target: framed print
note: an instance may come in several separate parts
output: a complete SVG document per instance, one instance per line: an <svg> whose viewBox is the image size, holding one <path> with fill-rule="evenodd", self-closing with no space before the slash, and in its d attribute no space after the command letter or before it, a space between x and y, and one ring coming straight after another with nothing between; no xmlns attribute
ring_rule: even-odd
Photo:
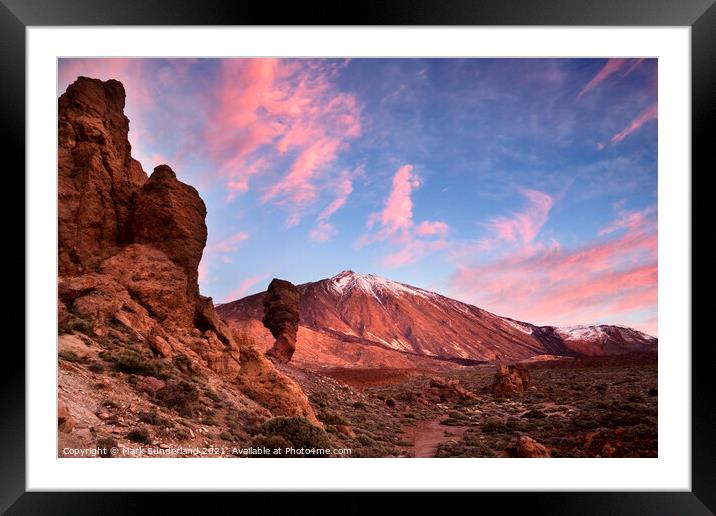
<svg viewBox="0 0 716 516"><path fill-rule="evenodd" d="M692 339L691 274L692 169L713 163L705 130L713 112L716 8L708 0L657 8L634 0L611 12L585 3L525 2L376 7L345 21L180 2L127 9L91 2L3 2L4 142L26 170L26 335L25 364L3 377L6 406L2 508L9 512L96 512L94 491L423 491L524 492L518 500L544 512L710 514L714 507L712 388L707 384L710 348ZM135 495L108 495L99 502L118 511Z"/></svg>

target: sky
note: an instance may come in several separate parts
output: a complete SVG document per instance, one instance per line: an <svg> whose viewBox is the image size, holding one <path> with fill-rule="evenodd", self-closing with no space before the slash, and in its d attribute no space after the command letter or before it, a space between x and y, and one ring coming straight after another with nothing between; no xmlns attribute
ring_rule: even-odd
<svg viewBox="0 0 716 516"><path fill-rule="evenodd" d="M207 206L208 241L199 269L200 290L219 304L264 290L274 276L299 284L333 276L345 270L378 275L440 293L504 316L540 325L620 324L657 336L657 59L131 59L60 59L58 63L58 96L79 76L119 80L125 85L132 151L148 174L159 164L169 164L181 180L197 188Z"/></svg>

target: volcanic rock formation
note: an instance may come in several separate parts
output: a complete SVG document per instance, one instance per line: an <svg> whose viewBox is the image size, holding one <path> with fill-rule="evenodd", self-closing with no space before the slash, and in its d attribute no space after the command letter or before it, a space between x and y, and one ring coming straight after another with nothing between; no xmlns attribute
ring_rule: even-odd
<svg viewBox="0 0 716 516"><path fill-rule="evenodd" d="M276 340L272 348L265 352L267 356L282 363L289 362L295 351L299 317L299 293L295 286L287 281L273 278L263 299L264 315L262 321L264 325L271 333Z"/></svg>
<svg viewBox="0 0 716 516"><path fill-rule="evenodd" d="M519 365L498 364L492 389L494 395L500 397L511 397L522 393L526 391L529 385L530 380L530 376L527 369Z"/></svg>
<svg viewBox="0 0 716 516"><path fill-rule="evenodd" d="M58 308L61 356L77 361L104 360L123 370L143 376L134 383L117 386L151 394L190 413L194 391L176 379L161 381L154 376L165 378L204 378L248 406L254 402L257 412L273 406L276 415L301 416L320 426L302 390L261 355L248 349L243 355L239 339L215 311L212 300L198 293L198 267L207 238L205 205L195 189L179 181L169 165L157 165L149 179L139 163L132 158L128 139L129 121L123 113L125 94L122 83L79 77L59 99L58 185L59 219L58 241L59 251ZM294 346L299 300L295 291L278 295L286 307L274 311L272 323ZM96 415L83 409L83 400L65 395L58 423L65 433L72 429L67 413L76 409L91 420ZM71 378L61 369L60 388L67 391L83 377ZM89 420L76 423L85 430L93 426ZM98 371L107 366L98 361ZM184 404L178 396L189 396ZM269 381L268 387L256 383Z"/></svg>

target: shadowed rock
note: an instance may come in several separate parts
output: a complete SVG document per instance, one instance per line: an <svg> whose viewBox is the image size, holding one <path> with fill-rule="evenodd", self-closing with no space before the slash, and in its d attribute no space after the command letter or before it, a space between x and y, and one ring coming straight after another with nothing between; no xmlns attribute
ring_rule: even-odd
<svg viewBox="0 0 716 516"><path fill-rule="evenodd" d="M285 280L273 279L270 283L263 302L264 310L263 324L272 334L276 340L272 348L267 351L265 355L282 363L289 362L295 351L296 338L299 319L299 292L293 284Z"/></svg>
<svg viewBox="0 0 716 516"><path fill-rule="evenodd" d="M527 369L517 364L513 365L499 364L492 387L492 392L495 396L502 397L510 397L521 394L527 390L530 380L530 376Z"/></svg>

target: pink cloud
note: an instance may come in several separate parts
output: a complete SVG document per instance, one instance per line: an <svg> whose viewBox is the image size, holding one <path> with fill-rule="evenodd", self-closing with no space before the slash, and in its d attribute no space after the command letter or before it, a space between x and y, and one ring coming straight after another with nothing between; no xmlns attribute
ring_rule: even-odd
<svg viewBox="0 0 716 516"><path fill-rule="evenodd" d="M249 238L249 234L246 232L238 232L228 237L217 243L210 246L211 250L216 252L230 254L235 252L238 250L239 244L245 241Z"/></svg>
<svg viewBox="0 0 716 516"><path fill-rule="evenodd" d="M344 172L341 177L341 178L336 187L336 197L319 215L318 220L326 220L332 216L337 211L344 206L348 198L353 191L353 186L352 179L349 173Z"/></svg>
<svg viewBox="0 0 716 516"><path fill-rule="evenodd" d="M577 100L596 87L602 82L625 66L627 60L621 59L608 59L604 66L600 70L580 92L577 96Z"/></svg>
<svg viewBox="0 0 716 516"><path fill-rule="evenodd" d="M413 165L407 164L402 166L395 172L392 182L391 190L382 211L373 213L369 217L367 223L368 229L372 230L378 225L377 229L360 237L356 243L357 248L376 242L387 241L399 250L390 253L383 259L383 263L391 268L411 264L429 252L446 248L448 244L444 238L449 231L449 226L441 221L423 221L415 225L413 219L413 211L412 192L421 186L421 180L413 171Z"/></svg>
<svg viewBox="0 0 716 516"><path fill-rule="evenodd" d="M584 87L577 96L577 100L580 98L603 82L611 76L627 67L625 72L621 75L624 76L628 75L634 70L643 62L643 59L633 59L613 58L608 60L600 70Z"/></svg>
<svg viewBox="0 0 716 516"><path fill-rule="evenodd" d="M611 139L612 144L616 144L624 140L628 136L639 129L641 126L650 121L658 119L658 110L657 103L654 103L641 112L628 126L618 133L614 135Z"/></svg>
<svg viewBox="0 0 716 516"><path fill-rule="evenodd" d="M489 263L472 266L461 266L452 279L452 285L456 296L494 312L538 324L568 325L607 322L632 325L654 334L654 325L644 323L643 313L656 314L658 270L657 262L658 246L655 208L650 207L639 212L620 212L615 220L600 231L600 235L609 237L575 249L564 249L556 242L536 248L531 256L516 252L509 252Z"/></svg>
<svg viewBox="0 0 716 516"><path fill-rule="evenodd" d="M319 221L311 230L309 233L309 238L314 241L320 242L324 242L329 240L338 233L337 232L333 225L327 222Z"/></svg>
<svg viewBox="0 0 716 516"><path fill-rule="evenodd" d="M525 248L531 244L545 223L554 202L554 198L543 192L527 189L520 189L519 192L528 200L528 204L524 211L514 213L509 217L498 217L491 219L488 225L494 234L494 238L507 241L519 241Z"/></svg>
<svg viewBox="0 0 716 516"><path fill-rule="evenodd" d="M323 242L327 241L334 237L338 232L334 226L327 221L340 209L345 205L349 197L353 191L353 178L363 174L363 168L359 167L352 172L348 171L343 171L337 182L331 186L334 192L335 197L319 214L316 220L316 224L309 233L309 238L314 241Z"/></svg>
<svg viewBox="0 0 716 516"><path fill-rule="evenodd" d="M243 298L250 290L262 281L266 280L270 276L267 274L259 274L257 275L251 276L243 280L238 287L227 294L222 302L225 303Z"/></svg>
<svg viewBox="0 0 716 516"><path fill-rule="evenodd" d="M401 229L409 228L412 224L412 219L413 215L412 211L413 205L411 195L413 190L420 186L420 180L418 176L413 173L413 165L407 164L400 167L395 174L392 183L392 188L385 207L378 217L374 217L370 223L371 225L378 218L389 233L393 233Z"/></svg>
<svg viewBox="0 0 716 516"><path fill-rule="evenodd" d="M355 96L338 91L333 80L342 65L303 61L293 61L277 59L231 59L221 61L217 91L204 137L207 143L209 155L227 181L228 200L249 189L252 176L284 170L284 174L264 190L261 200L287 207L289 211L288 226L298 223L305 209L317 201L319 188L325 179L325 173L347 146L348 142L361 134L360 111Z"/></svg>
<svg viewBox="0 0 716 516"><path fill-rule="evenodd" d="M445 223L441 221L424 221L417 225L415 231L416 235L421 236L433 236L444 235L449 231L449 226Z"/></svg>

